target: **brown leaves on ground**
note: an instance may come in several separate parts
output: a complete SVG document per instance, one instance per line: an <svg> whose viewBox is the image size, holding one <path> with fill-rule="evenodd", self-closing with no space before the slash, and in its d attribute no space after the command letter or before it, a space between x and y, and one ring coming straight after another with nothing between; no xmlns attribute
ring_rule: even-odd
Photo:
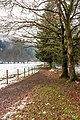
<svg viewBox="0 0 80 120"><path fill-rule="evenodd" d="M15 116L14 114L11 119L14 120L22 120L24 117L24 120L49 120L47 119L54 120L79 120L80 108L80 83L76 81L71 83L64 79L59 79L59 77L61 73L61 71L51 71L48 69L41 69L39 72L29 77L24 80L9 86L5 88L0 90L0 114L6 113L15 102L19 102L20 101L27 96L30 98L29 101L26 101L26 107L23 108L23 110L18 110ZM20 116L23 118L18 118ZM16 118L14 117L17 116Z"/></svg>

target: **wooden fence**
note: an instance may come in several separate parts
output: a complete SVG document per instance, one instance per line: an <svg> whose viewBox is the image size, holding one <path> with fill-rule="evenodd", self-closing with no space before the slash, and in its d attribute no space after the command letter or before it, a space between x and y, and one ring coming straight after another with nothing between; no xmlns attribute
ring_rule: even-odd
<svg viewBox="0 0 80 120"><path fill-rule="evenodd" d="M18 82L21 78L21 75L24 76L22 78L26 78L24 77L29 76L35 73L39 70L39 67L30 67L32 68L28 67L26 72L26 69L24 68L22 73L20 73L19 69L17 69L15 74L10 74L9 76L9 70L6 70L6 77L2 78L2 80L3 80L7 79L6 80L7 85L9 83L9 79L17 77L16 78Z"/></svg>

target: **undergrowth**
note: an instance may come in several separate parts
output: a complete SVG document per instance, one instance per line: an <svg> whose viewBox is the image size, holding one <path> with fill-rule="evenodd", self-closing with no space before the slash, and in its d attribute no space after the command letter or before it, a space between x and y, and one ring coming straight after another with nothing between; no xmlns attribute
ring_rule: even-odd
<svg viewBox="0 0 80 120"><path fill-rule="evenodd" d="M34 87L29 94L31 101L32 101L31 104L26 104L25 108L21 109L23 110L18 110L16 114L12 116L11 115L11 120L16 120L14 119L19 120L80 120L80 106L77 106L75 101L70 98L69 97L61 88L55 85L50 86L48 85L41 85Z"/></svg>

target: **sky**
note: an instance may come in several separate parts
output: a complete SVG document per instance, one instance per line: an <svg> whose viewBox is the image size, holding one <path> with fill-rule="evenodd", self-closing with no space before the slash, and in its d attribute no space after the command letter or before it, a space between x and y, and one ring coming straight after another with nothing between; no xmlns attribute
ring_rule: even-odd
<svg viewBox="0 0 80 120"><path fill-rule="evenodd" d="M22 10L23 9L17 6L14 6L13 10L11 12L12 17L13 15L13 20L10 16L9 11L11 9L5 10L4 8L0 8L0 19L3 19L1 18L5 19L6 22L7 20L10 21L23 19L21 20L27 20L34 19L35 16L33 12L32 14L32 12L27 10L28 9ZM12 31L8 34L16 37L17 37L19 36L19 38L22 33L23 30L23 34L25 30L21 29L21 30L16 31ZM23 0L25 3L28 3L29 6L30 5L34 6L33 5L32 3L35 1L38 1L36 2L38 3L35 2L35 4L35 5L40 3L42 0ZM34 30L31 28L31 29L29 28L26 30L30 32L30 30L32 34L32 30L34 31L36 31L36 29ZM17 1L21 3L22 0L17 0ZM44 5L39 6L42 8ZM29 33L27 32L26 32L27 34ZM27 4L25 4L26 6ZM10 7L9 5L8 7ZM8 15L8 19L7 17Z"/></svg>
<svg viewBox="0 0 80 120"><path fill-rule="evenodd" d="M7 14L5 10L4 9L0 9L0 17L6 16Z"/></svg>
<svg viewBox="0 0 80 120"><path fill-rule="evenodd" d="M34 13L33 13L30 11L26 9L25 10L21 10L23 9L17 6L14 6L13 11L12 9L11 14L13 17L12 21L13 20L20 20L20 19L24 20L28 19L26 20L34 19L35 16ZM7 20L10 21L11 19L10 14L9 13L10 9L6 10L4 8L0 8L0 19L4 18L7 22ZM38 4L43 0L23 0L25 3L24 5L28 5L26 4L34 6L33 5L32 3L35 1L39 2L38 3ZM20 5L22 0L18 0L16 1L20 2ZM13 34L13 32L10 33ZM8 14L8 19L7 17ZM35 3L36 6L36 2ZM10 7L9 5L8 7ZM41 5L41 7L42 7L42 6Z"/></svg>

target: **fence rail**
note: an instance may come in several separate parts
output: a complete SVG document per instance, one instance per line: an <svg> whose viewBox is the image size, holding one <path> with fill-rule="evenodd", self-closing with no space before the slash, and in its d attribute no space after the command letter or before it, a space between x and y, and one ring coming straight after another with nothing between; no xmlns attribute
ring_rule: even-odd
<svg viewBox="0 0 80 120"><path fill-rule="evenodd" d="M6 74L5 77L0 78L0 81L6 80L6 84L10 83L9 82L9 79L16 78L17 82L18 81L22 78L26 78L25 77L33 74L37 72L40 68L41 67L36 66L38 67L29 67L28 66L27 71L24 67L23 72L20 72L19 69L17 69L15 74L10 74L9 76L9 70L6 70Z"/></svg>

